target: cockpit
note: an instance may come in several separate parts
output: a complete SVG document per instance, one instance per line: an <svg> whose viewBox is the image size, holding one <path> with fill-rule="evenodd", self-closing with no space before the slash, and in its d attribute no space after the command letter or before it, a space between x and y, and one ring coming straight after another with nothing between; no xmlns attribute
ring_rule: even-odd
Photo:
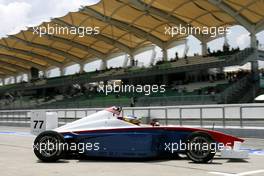
<svg viewBox="0 0 264 176"><path fill-rule="evenodd" d="M134 115L120 116L122 109L121 107L112 107L107 110L111 112L112 112L114 116L117 116L117 119L122 120L129 123L136 125L138 125L138 126L142 123L141 119L143 118L135 116ZM152 119L150 123L151 126L160 126L160 125L158 121L159 120L153 119Z"/></svg>

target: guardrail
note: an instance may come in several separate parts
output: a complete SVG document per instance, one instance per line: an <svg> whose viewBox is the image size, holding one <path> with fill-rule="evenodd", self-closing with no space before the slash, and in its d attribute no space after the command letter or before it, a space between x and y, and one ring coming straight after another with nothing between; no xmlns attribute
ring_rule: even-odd
<svg viewBox="0 0 264 176"><path fill-rule="evenodd" d="M134 108L127 107L123 108L123 115L134 115L142 118L143 122L149 123L153 119L159 120L161 124L168 125L186 125L204 127L237 127L241 128L250 127L264 127L264 104L233 104L229 105L220 105L178 106L150 107L132 107ZM88 108L84 109L48 109L45 111L52 112L57 112L59 117L59 121L60 125L68 123L94 113L102 109L103 108ZM0 124L4 125L7 124L30 124L30 114L31 110L5 110L0 112Z"/></svg>
<svg viewBox="0 0 264 176"><path fill-rule="evenodd" d="M178 105L184 105L189 104L187 105L202 104L215 104L221 101L221 94L214 94L212 95L188 95L170 96L151 97L143 97L139 98L136 104L138 106L165 106L169 105L173 106Z"/></svg>
<svg viewBox="0 0 264 176"><path fill-rule="evenodd" d="M2 107L0 103L0 110L10 109L14 110L30 109L57 109L78 108L97 107L105 107L114 105L117 106L129 106L131 102L132 101L128 98L117 98L115 99L96 100L90 99L92 100L87 99L87 101L82 102L84 101L74 100L70 101L70 102L66 100L65 102L63 101L59 101L48 103L39 103L35 100L36 101L30 100L25 103L25 101L17 101L9 105L2 105Z"/></svg>
<svg viewBox="0 0 264 176"><path fill-rule="evenodd" d="M244 60L256 51L255 50L254 48L247 48L237 53L232 55L221 56L217 57L221 60L224 60L225 61L225 65L230 65L237 64Z"/></svg>
<svg viewBox="0 0 264 176"><path fill-rule="evenodd" d="M232 99L234 95L233 95L235 91L241 90L242 89L248 86L248 84L252 84L253 82L252 83L253 76L254 75L250 74L248 75L247 75L237 81L229 86L222 92L220 97L219 97L221 102L225 103L229 103ZM239 96L241 96L240 94Z"/></svg>

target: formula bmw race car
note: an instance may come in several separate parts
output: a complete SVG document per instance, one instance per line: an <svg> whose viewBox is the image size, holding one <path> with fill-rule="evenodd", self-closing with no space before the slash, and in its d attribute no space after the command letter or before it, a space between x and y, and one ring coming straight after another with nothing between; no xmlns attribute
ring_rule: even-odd
<svg viewBox="0 0 264 176"><path fill-rule="evenodd" d="M239 138L211 130L176 126L160 126L158 121L154 121L149 125L142 125L139 118L132 116L120 116L121 112L121 108L111 107L65 125L50 131L45 131L39 134L36 138L33 146L35 155L44 162L53 162L60 159L89 157L114 158L133 158L137 159L156 158L172 158L177 157L181 154L185 154L191 161L199 163L205 163L213 159L216 153L220 151L224 158L247 158L247 153L238 149L243 140Z"/></svg>

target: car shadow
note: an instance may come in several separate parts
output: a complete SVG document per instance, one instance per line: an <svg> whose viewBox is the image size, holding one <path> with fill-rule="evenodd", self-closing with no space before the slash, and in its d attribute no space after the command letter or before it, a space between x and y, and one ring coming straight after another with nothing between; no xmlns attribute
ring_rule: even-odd
<svg viewBox="0 0 264 176"><path fill-rule="evenodd" d="M223 163L212 161L210 161L206 163L198 163L191 161L187 162L190 164L193 164L202 165L200 164L204 165L202 164L211 165L222 165Z"/></svg>
<svg viewBox="0 0 264 176"><path fill-rule="evenodd" d="M44 162L40 160L37 160L36 163L40 163L43 164L41 163L48 164L57 164L64 163L68 163L71 161L65 160L60 160L52 162Z"/></svg>
<svg viewBox="0 0 264 176"><path fill-rule="evenodd" d="M226 162L231 163L248 163L250 162L244 159L230 159Z"/></svg>
<svg viewBox="0 0 264 176"><path fill-rule="evenodd" d="M78 162L117 162L115 163L123 162L121 163L128 162L126 163L133 162L138 162L136 163L140 162L144 163L149 162L160 162L169 161L169 159L129 159L121 158L123 159L119 158L88 158L90 159L86 158L88 159L79 159Z"/></svg>
<svg viewBox="0 0 264 176"><path fill-rule="evenodd" d="M185 160L185 158L179 158L181 157L173 158L164 157L146 158L117 158L101 157L83 157L78 159L80 163L81 162L147 162L152 163L168 161L173 160Z"/></svg>

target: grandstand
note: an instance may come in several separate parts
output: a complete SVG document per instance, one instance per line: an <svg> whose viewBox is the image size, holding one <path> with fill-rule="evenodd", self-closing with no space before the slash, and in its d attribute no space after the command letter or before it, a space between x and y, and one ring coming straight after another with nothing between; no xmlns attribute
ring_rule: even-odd
<svg viewBox="0 0 264 176"><path fill-rule="evenodd" d="M238 3L234 0L225 0L193 1L185 0L176 2L172 4L165 0L116 0L112 1L102 0L97 5L83 7L77 12L71 12L62 17L53 19L49 22L45 22L38 26L29 28L16 34L0 39L0 76L4 85L0 86L0 109L64 108L104 107L112 105L131 106L149 106L199 104L242 103L252 102L257 95L262 92L259 80L258 60L263 60L264 52L258 49L257 33L263 30L264 26L263 20L264 14L257 9L264 8L263 2L251 0ZM201 41L202 47L201 55L177 57L168 59L168 50L185 42L187 35L179 35L171 36L165 34L164 27L180 25L186 26L191 25L195 27L204 26L208 27L242 25L250 34L251 46L242 50L238 48L234 49L225 44L222 51L212 52L207 49L207 43L222 36L220 35L213 38L207 34L193 35ZM140 93L112 93L106 95L98 91L98 85L103 84L111 84L113 80L121 80L123 84L140 85L164 84L166 88L165 93L154 93L147 95ZM75 34L50 34L46 33L41 36L34 34L35 29L52 27L88 27L97 25L100 29L100 33L79 37ZM161 48L163 56L158 62L153 53L151 66L145 67L139 66L135 61L135 55L145 51L151 50L155 53L154 47ZM124 64L124 67L112 68L107 67L107 61L119 55L129 56L130 62ZM96 60L102 60L101 70L90 72L83 71L86 64ZM251 70L231 72L224 72L225 67L237 65L241 66L249 62L251 63ZM76 63L80 65L80 73L72 75L64 75L64 70L68 66ZM54 68L60 68L60 77L47 78L46 72ZM27 81L18 82L17 77L27 73ZM5 84L5 79L14 77L15 83L11 84ZM33 75L34 70L43 72L44 76L40 78L38 73ZM219 70L212 73L212 69ZM189 11L196 12L190 15Z"/></svg>
<svg viewBox="0 0 264 176"><path fill-rule="evenodd" d="M58 1L0 0L0 20L4 29L0 31L0 35L5 35L0 41L0 154L1 176L12 175L26 176L39 174L50 175L84 175L90 172L94 175L167 175L194 175L198 176L215 175L263 175L264 147L264 67L264 42L264 0L86 0ZM198 157L201 153L205 156L215 154L215 158L206 164L187 161L191 152ZM42 156L54 158L65 155L65 159L54 162L43 162L35 157L37 147L44 152ZM174 29L180 26L187 29L192 28L210 29L208 33L177 33ZM36 19L57 14L65 10L66 15L41 22ZM15 34L6 35L8 28L13 31L24 26L20 24L38 24L40 25L27 27ZM83 6L73 12L66 12L81 3L97 3L90 6ZM164 146L164 152L158 152L167 157L154 157L157 148L161 151ZM216 33L219 28L224 29L231 28L232 32ZM97 155L105 154L110 157L92 157L89 153ZM234 142L229 143L228 135L233 135ZM200 142L199 148L187 145ZM183 152L185 147L188 154L178 153L176 148ZM113 113L100 111L106 108ZM179 134L174 135L174 130L180 130ZM125 149L119 143L126 143ZM147 156L154 156L144 159L138 158ZM243 157L248 152L248 158ZM125 155L129 158L119 157ZM117 108L108 107L121 106Z"/></svg>

